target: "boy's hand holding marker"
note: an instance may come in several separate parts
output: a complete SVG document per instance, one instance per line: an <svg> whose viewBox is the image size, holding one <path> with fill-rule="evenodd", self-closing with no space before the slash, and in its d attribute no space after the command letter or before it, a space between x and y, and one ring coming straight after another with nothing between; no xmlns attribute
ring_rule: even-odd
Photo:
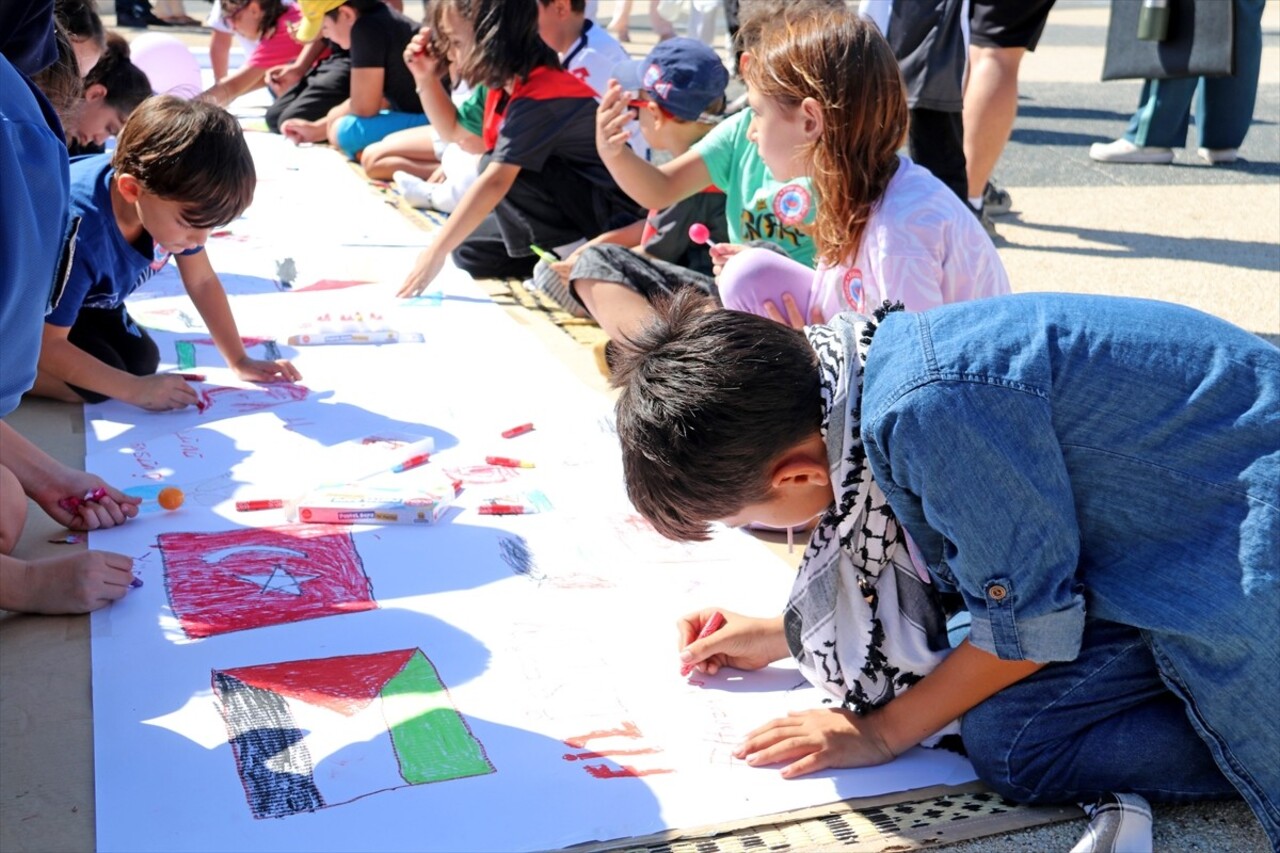
<svg viewBox="0 0 1280 853"><path fill-rule="evenodd" d="M432 47L432 28L424 25L413 37L404 51L403 58L407 67L417 82L440 79L448 68L443 56L438 56Z"/></svg>
<svg viewBox="0 0 1280 853"><path fill-rule="evenodd" d="M758 670L790 655L783 632L782 617L766 618L748 617L728 611L704 609L680 618L677 623L680 647L681 675L687 675L695 670L712 676L724 667L746 670Z"/></svg>
<svg viewBox="0 0 1280 853"><path fill-rule="evenodd" d="M126 395L120 395L119 399L150 411L167 411L197 404L200 397L193 387L179 375L170 373L162 373L145 376L134 376L130 392Z"/></svg>

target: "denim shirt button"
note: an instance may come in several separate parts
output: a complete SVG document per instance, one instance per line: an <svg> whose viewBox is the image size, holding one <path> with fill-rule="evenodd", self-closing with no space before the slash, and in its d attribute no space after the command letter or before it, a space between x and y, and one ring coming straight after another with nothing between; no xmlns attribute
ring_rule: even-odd
<svg viewBox="0 0 1280 853"><path fill-rule="evenodd" d="M1006 587L998 584L993 584L987 591L988 596L995 601L1001 601L1005 599L1008 593Z"/></svg>

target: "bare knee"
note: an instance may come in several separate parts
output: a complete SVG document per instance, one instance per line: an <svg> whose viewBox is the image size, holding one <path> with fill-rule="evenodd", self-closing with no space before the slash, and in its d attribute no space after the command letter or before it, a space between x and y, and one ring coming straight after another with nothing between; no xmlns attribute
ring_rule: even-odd
<svg viewBox="0 0 1280 853"><path fill-rule="evenodd" d="M0 554L10 554L16 545L25 524L27 509L26 495L18 479L9 468L0 464Z"/></svg>

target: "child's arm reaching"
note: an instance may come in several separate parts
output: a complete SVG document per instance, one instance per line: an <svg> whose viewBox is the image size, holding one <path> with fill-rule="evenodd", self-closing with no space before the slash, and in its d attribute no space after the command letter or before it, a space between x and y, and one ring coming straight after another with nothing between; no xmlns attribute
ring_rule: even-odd
<svg viewBox="0 0 1280 853"><path fill-rule="evenodd" d="M596 137L598 153L620 188L637 203L652 209L666 208L702 190L711 183L711 176L702 157L691 149L658 168L634 153L627 143L630 136L627 126L632 119L625 92L616 81L611 80L597 110Z"/></svg>
<svg viewBox="0 0 1280 853"><path fill-rule="evenodd" d="M498 205L514 183L520 172L519 166L491 161L475 182L467 191L432 242L421 254L397 293L398 297L414 297L425 291L442 269L448 255L462 243Z"/></svg>
<svg viewBox="0 0 1280 853"><path fill-rule="evenodd" d="M176 256L175 260L185 288L206 325L220 353L239 378L250 381L299 380L302 376L290 361L283 359L275 360L255 359L249 356L242 343L223 288L210 263L206 252L202 251L193 254Z"/></svg>
<svg viewBox="0 0 1280 853"><path fill-rule="evenodd" d="M734 755L755 766L786 762L782 777L793 778L831 767L871 766L886 763L920 742L1000 690L1031 675L1045 665L1027 660L1003 660L964 641L933 671L902 695L861 718L844 709L822 709L791 713L787 718L775 719L750 733Z"/></svg>
<svg viewBox="0 0 1280 853"><path fill-rule="evenodd" d="M147 376L137 376L109 365L69 341L70 328L45 323L39 358L39 376L35 390L39 394L67 401L80 401L80 396L65 386L72 385L152 411L164 411L196 404L199 396L186 381L173 374L155 374Z"/></svg>

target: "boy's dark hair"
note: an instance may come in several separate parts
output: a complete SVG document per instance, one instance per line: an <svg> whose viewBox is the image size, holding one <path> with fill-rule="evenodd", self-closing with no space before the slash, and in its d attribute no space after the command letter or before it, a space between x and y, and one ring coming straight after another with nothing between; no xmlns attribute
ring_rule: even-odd
<svg viewBox="0 0 1280 853"><path fill-rule="evenodd" d="M207 102L160 95L147 99L132 113L119 134L112 164L117 174L128 173L138 179L146 191L184 205L182 216L191 226L204 229L226 224L237 218L251 202L257 181L253 161L238 121L221 108Z"/></svg>
<svg viewBox="0 0 1280 853"><path fill-rule="evenodd" d="M540 67L561 68L558 56L541 38L538 27L538 8L534 3L505 0L451 0L456 10L473 25L475 46L471 54L457 75L472 85L484 85L492 89L500 89L516 78L525 80L532 71Z"/></svg>
<svg viewBox="0 0 1280 853"><path fill-rule="evenodd" d="M586 0L570 0L570 8L573 13L585 13L586 5ZM556 0L539 0L540 5L544 6L548 6Z"/></svg>
<svg viewBox="0 0 1280 853"><path fill-rule="evenodd" d="M113 31L108 37L103 55L85 78L84 83L86 88L92 85L101 85L106 89L105 102L127 118L142 102L152 95L151 85L146 73L131 62L129 41Z"/></svg>
<svg viewBox="0 0 1280 853"><path fill-rule="evenodd" d="M362 16L382 5L385 0L348 0L343 5L353 8L358 16ZM342 7L336 7L325 13L325 16L336 20L338 15L338 10Z"/></svg>
<svg viewBox="0 0 1280 853"><path fill-rule="evenodd" d="M765 501L770 491L769 471L780 454L821 430L821 402L817 358L802 331L755 315L724 309L692 289L685 289L664 305L657 305L658 319L630 340L620 343L611 382L622 389L615 408L627 491L634 506L662 535L675 540L707 540L709 522L730 517L748 505Z"/></svg>
<svg viewBox="0 0 1280 853"><path fill-rule="evenodd" d="M101 50L106 48L106 32L93 0L55 0L55 14L58 21L66 30L69 37L74 41L93 41Z"/></svg>

